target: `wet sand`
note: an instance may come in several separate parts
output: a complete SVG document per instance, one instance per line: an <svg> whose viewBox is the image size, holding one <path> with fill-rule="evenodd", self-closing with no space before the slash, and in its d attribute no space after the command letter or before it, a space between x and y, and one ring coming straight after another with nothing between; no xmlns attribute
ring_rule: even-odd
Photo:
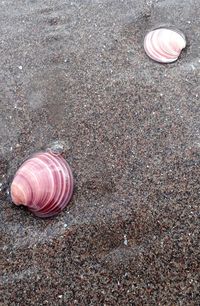
<svg viewBox="0 0 200 306"><path fill-rule="evenodd" d="M200 18L200 0L123 1L115 0L90 1L38 0L21 1L7 0L0 3L0 161L0 177L2 252L2 278L3 289L1 305L76 305L80 306L173 305L199 305L199 285L198 280L199 260L199 227L200 119ZM35 217L22 208L18 208L11 204L7 191L15 171L22 161L32 153L47 147L53 140L63 140L66 144L65 156L73 170L76 187L70 206L54 219L42 220ZM169 65L156 64L146 56L143 49L143 40L147 30L163 24L174 25L186 34L188 45L177 62Z"/></svg>

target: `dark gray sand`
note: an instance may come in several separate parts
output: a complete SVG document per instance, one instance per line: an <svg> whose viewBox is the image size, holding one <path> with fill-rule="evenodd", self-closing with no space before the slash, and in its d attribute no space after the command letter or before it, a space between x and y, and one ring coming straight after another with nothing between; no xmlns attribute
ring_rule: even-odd
<svg viewBox="0 0 200 306"><path fill-rule="evenodd" d="M86 306L173 305L200 305L198 276L199 268L199 224L198 218L200 199L200 101L200 0L126 0L74 0L5 0L0 2L0 156L2 258L2 282L1 305L70 305ZM33 152L46 147L54 140L65 141L67 149L65 155L74 172L76 186L73 198L68 208L54 219L43 220L36 218L24 209L15 207L6 194L13 175L20 163ZM161 24L175 25L187 35L188 46L177 62L169 65L160 65L150 60L143 51L143 37L148 30Z"/></svg>

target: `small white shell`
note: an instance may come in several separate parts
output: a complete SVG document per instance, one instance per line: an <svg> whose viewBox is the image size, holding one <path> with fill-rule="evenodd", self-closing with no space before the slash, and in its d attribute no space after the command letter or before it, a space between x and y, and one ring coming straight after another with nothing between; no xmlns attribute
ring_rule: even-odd
<svg viewBox="0 0 200 306"><path fill-rule="evenodd" d="M178 30L167 28L159 28L147 33L147 34L144 40L144 47L145 51L150 58L158 62L163 63L169 63L173 62L177 60L181 52L186 46L186 39L183 33L182 33Z"/></svg>

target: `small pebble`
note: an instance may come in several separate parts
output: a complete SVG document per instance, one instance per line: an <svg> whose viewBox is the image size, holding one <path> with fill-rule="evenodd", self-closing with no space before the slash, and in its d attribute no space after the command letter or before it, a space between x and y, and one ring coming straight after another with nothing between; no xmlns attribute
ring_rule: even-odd
<svg viewBox="0 0 200 306"><path fill-rule="evenodd" d="M127 236L125 233L124 238L124 245L126 245L127 247L128 243Z"/></svg>

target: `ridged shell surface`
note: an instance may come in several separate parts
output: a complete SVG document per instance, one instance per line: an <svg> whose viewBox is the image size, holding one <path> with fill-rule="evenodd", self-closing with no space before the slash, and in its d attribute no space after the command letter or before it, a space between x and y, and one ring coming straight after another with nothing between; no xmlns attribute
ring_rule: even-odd
<svg viewBox="0 0 200 306"><path fill-rule="evenodd" d="M181 52L186 46L186 39L183 33L182 33L178 30L176 30L168 28L159 28L152 31L147 34L144 40L144 47L145 51L150 58L158 62L163 63L169 63L173 62L177 60Z"/></svg>
<svg viewBox="0 0 200 306"><path fill-rule="evenodd" d="M23 163L16 173L11 186L11 197L13 202L17 205L22 205L27 206L27 208L37 216L45 218L54 216L63 210L70 201L73 191L73 177L71 169L65 159L60 155L53 154L49 152L41 152L34 155Z"/></svg>

